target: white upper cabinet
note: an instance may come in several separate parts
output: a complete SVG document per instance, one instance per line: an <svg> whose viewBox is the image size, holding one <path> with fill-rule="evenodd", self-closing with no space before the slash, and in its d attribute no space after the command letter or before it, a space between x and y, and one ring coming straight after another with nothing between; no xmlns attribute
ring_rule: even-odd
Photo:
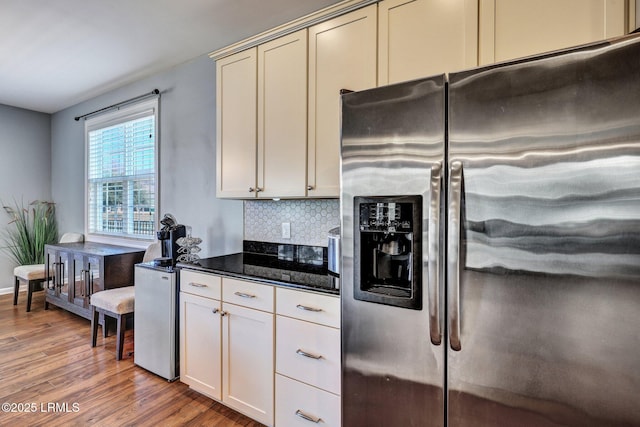
<svg viewBox="0 0 640 427"><path fill-rule="evenodd" d="M628 29L627 0L480 0L479 37L479 57L481 65L522 57L583 44L625 34Z"/></svg>
<svg viewBox="0 0 640 427"><path fill-rule="evenodd" d="M622 35L635 27L636 4L634 0L383 0L297 31L299 23L292 23L292 33L272 39L263 35L267 41L233 54L240 44L226 50L217 57L217 198L261 198L340 197L340 89L356 91L546 52ZM282 27L278 27L273 34L280 34Z"/></svg>
<svg viewBox="0 0 640 427"><path fill-rule="evenodd" d="M376 41L377 29L377 5L374 4L316 25L309 28L309 86L308 147L308 197L339 197L340 183L339 161L340 157L340 89L356 91L375 87L377 83L377 45Z"/></svg>
<svg viewBox="0 0 640 427"><path fill-rule="evenodd" d="M257 139L256 135L257 71L257 48L252 48L216 61L216 85L217 89L216 100L217 138L216 150L217 184L217 197L248 197L256 191L256 158L257 154L256 143Z"/></svg>
<svg viewBox="0 0 640 427"><path fill-rule="evenodd" d="M258 46L258 136L257 179L258 197L302 197L306 196L307 100L307 30L303 29L294 33Z"/></svg>
<svg viewBox="0 0 640 427"><path fill-rule="evenodd" d="M452 0L448 1L428 0L384 0L379 3L378 18L378 86L449 72L456 71L477 66L478 18L478 0Z"/></svg>

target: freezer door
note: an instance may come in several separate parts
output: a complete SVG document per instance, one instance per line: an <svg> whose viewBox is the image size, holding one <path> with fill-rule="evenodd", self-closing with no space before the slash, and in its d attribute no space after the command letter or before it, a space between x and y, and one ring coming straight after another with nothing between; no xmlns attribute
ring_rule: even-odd
<svg viewBox="0 0 640 427"><path fill-rule="evenodd" d="M440 225L441 166L444 155L444 75L345 95L342 100L342 180L341 184L342 234L341 300L342 306L342 425L351 427L400 426L444 426L444 347L441 343L443 315L437 310L441 297ZM363 263L375 269L368 272ZM398 277L407 279L404 287ZM356 251L354 242L360 242Z"/></svg>
<svg viewBox="0 0 640 427"><path fill-rule="evenodd" d="M449 76L449 189L448 254L448 426L621 426L640 425L638 401L640 394L640 90L640 39L636 37L579 49L566 53Z"/></svg>

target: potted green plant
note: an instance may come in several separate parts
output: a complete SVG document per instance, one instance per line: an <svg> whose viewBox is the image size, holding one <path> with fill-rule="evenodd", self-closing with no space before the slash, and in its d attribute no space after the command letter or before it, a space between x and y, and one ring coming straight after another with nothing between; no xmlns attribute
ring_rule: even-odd
<svg viewBox="0 0 640 427"><path fill-rule="evenodd" d="M23 201L20 205L14 201L14 206L2 206L11 219L7 228L3 231L2 235L5 245L4 249L13 260L20 265L44 264L44 250L45 244L56 243L58 234L54 203L46 201L37 200L32 202L25 208Z"/></svg>

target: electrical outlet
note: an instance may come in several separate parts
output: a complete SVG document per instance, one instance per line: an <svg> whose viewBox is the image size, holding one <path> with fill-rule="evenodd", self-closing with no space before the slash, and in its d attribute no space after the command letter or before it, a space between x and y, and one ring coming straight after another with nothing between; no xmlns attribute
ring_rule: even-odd
<svg viewBox="0 0 640 427"><path fill-rule="evenodd" d="M282 232L281 233L281 237L284 239L290 239L291 237L291 233L290 224L289 222L285 222L283 223L282 224L282 229L281 227Z"/></svg>

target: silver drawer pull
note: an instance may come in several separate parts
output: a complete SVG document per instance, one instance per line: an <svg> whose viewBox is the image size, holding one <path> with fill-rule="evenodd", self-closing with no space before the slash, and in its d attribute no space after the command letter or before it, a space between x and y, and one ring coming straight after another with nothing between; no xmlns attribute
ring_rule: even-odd
<svg viewBox="0 0 640 427"><path fill-rule="evenodd" d="M202 288L209 287L205 284L203 284L191 282L190 281L189 286L200 288Z"/></svg>
<svg viewBox="0 0 640 427"><path fill-rule="evenodd" d="M323 420L322 419L318 417L314 417L310 415L306 414L302 411L300 410L296 410L295 415L306 420L316 423L318 423Z"/></svg>
<svg viewBox="0 0 640 427"><path fill-rule="evenodd" d="M315 308L298 304L299 305L296 305L297 308L302 310L315 312L319 312L323 311L323 310L319 308Z"/></svg>
<svg viewBox="0 0 640 427"><path fill-rule="evenodd" d="M317 355L303 351L302 349L297 349L296 352L298 354L302 356L303 356L317 360L321 359L322 357L321 355Z"/></svg>
<svg viewBox="0 0 640 427"><path fill-rule="evenodd" d="M256 296L251 294L243 293L238 291L234 293L236 295L243 298L256 298Z"/></svg>

